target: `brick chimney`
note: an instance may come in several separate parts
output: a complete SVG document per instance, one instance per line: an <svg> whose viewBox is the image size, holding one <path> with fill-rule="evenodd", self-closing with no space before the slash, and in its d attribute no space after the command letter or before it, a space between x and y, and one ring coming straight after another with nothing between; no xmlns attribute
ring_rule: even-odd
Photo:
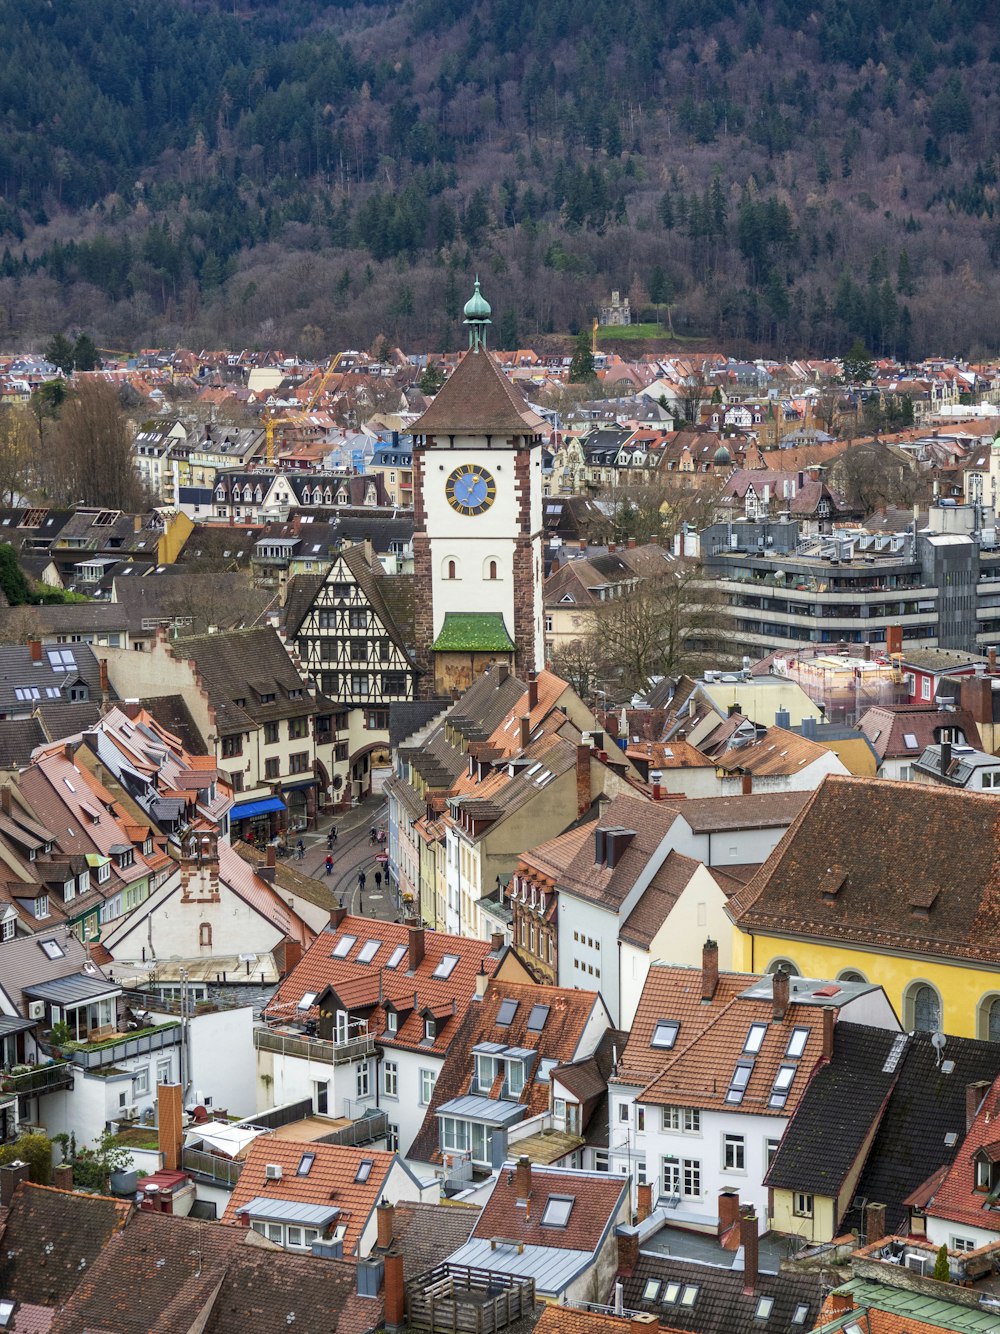
<svg viewBox="0 0 1000 1334"><path fill-rule="evenodd" d="M744 1277L743 1290L745 1294L753 1293L757 1285L759 1265L758 1252L758 1222L752 1206L747 1206L740 1214L740 1239L744 1254Z"/></svg>
<svg viewBox="0 0 1000 1334"><path fill-rule="evenodd" d="M834 1316L844 1314L855 1309L853 1297L850 1293L831 1292L826 1299L825 1305L830 1315Z"/></svg>
<svg viewBox="0 0 1000 1334"><path fill-rule="evenodd" d="M283 943L283 974L286 978L301 961L303 951L300 941L287 937Z"/></svg>
<svg viewBox="0 0 1000 1334"><path fill-rule="evenodd" d="M990 1086L989 1081L976 1081L966 1085L966 1133L970 1130L984 1098Z"/></svg>
<svg viewBox="0 0 1000 1334"><path fill-rule="evenodd" d="M637 540L633 537L627 538L626 546L628 550L634 550L637 545Z"/></svg>
<svg viewBox="0 0 1000 1334"><path fill-rule="evenodd" d="M347 908L341 905L331 910L329 926L334 930L340 927L347 915Z"/></svg>
<svg viewBox="0 0 1000 1334"><path fill-rule="evenodd" d="M702 969L702 1000L708 1002L713 999L717 989L719 980L719 955L717 942L710 938L705 941L703 946Z"/></svg>
<svg viewBox="0 0 1000 1334"><path fill-rule="evenodd" d="M823 1006L822 1017L822 1060L829 1063L833 1058L834 1042L834 1030L838 1015L837 1008L832 1005Z"/></svg>
<svg viewBox="0 0 1000 1334"><path fill-rule="evenodd" d="M531 671L528 675L528 707L529 713L537 707L538 703L538 691L537 672Z"/></svg>
<svg viewBox="0 0 1000 1334"><path fill-rule="evenodd" d="M384 1323L387 1329L403 1329L406 1323L403 1257L401 1253L389 1253L384 1259L383 1295L384 1299Z"/></svg>
<svg viewBox="0 0 1000 1334"><path fill-rule="evenodd" d="M647 1334L651 1330L659 1326L659 1319L655 1314L647 1312L634 1312L630 1319L630 1334Z"/></svg>
<svg viewBox="0 0 1000 1334"><path fill-rule="evenodd" d="M779 1023L783 1020L789 1004L790 984L789 974L782 969L778 969L772 976L773 1019Z"/></svg>
<svg viewBox="0 0 1000 1334"><path fill-rule="evenodd" d="M592 799L591 784L591 759L592 751L590 746L586 744L578 744L576 748L576 782L577 812L578 816L584 815L590 808Z"/></svg>
<svg viewBox="0 0 1000 1334"><path fill-rule="evenodd" d="M157 1124L158 1148L164 1159L164 1167L168 1170L179 1170L181 1165L181 1154L183 1129L182 1108L182 1089L180 1084L158 1084L157 1089Z"/></svg>
<svg viewBox="0 0 1000 1334"><path fill-rule="evenodd" d="M724 1234L740 1221L740 1200L738 1191L724 1191L719 1195L718 1207L720 1235Z"/></svg>
<svg viewBox="0 0 1000 1334"><path fill-rule="evenodd" d="M505 943L503 931L495 931L491 933L490 942L490 953L498 953L503 950Z"/></svg>
<svg viewBox="0 0 1000 1334"><path fill-rule="evenodd" d="M62 1163L52 1169L52 1184L54 1188L66 1191L73 1190L73 1171L72 1166L68 1163Z"/></svg>
<svg viewBox="0 0 1000 1334"><path fill-rule="evenodd" d="M868 1203L865 1209L865 1225L866 1245L882 1240L886 1234L885 1218L886 1214L886 1205L882 1203Z"/></svg>
<svg viewBox="0 0 1000 1334"><path fill-rule="evenodd" d="M527 714L519 717L518 721L519 725L519 747L522 752L526 750L529 744L530 738L530 722Z"/></svg>
<svg viewBox="0 0 1000 1334"><path fill-rule="evenodd" d="M637 1216L639 1223L645 1222L652 1212L652 1183L648 1182L637 1185Z"/></svg>
<svg viewBox="0 0 1000 1334"><path fill-rule="evenodd" d="M32 638L28 642L31 661L35 663L41 663L42 659L42 644L41 640Z"/></svg>
<svg viewBox="0 0 1000 1334"><path fill-rule="evenodd" d="M649 777L652 793L652 798L655 802L663 800L662 784L662 773L658 770L650 770Z"/></svg>
<svg viewBox="0 0 1000 1334"><path fill-rule="evenodd" d="M416 970L424 956L424 926L409 926L408 931L408 946L409 956L408 967L411 972Z"/></svg>
<svg viewBox="0 0 1000 1334"><path fill-rule="evenodd" d="M390 1203L383 1197L377 1207L377 1247L382 1250L388 1250L392 1244L394 1235L394 1205Z"/></svg>
<svg viewBox="0 0 1000 1334"><path fill-rule="evenodd" d="M525 1202L530 1198L532 1186L532 1174L530 1158L523 1155L518 1158L515 1171L515 1186L517 1203Z"/></svg>
<svg viewBox="0 0 1000 1334"><path fill-rule="evenodd" d="M995 675L997 670L997 653L995 647L990 647L987 654L988 662L988 675Z"/></svg>
<svg viewBox="0 0 1000 1334"><path fill-rule="evenodd" d="M751 795L753 792L753 777L752 773L744 772L741 778L741 791L742 795Z"/></svg>
<svg viewBox="0 0 1000 1334"><path fill-rule="evenodd" d="M637 1234L633 1232L619 1232L617 1236L618 1264L618 1272L620 1276L628 1276L633 1273L637 1265L639 1257L639 1239Z"/></svg>
<svg viewBox="0 0 1000 1334"><path fill-rule="evenodd" d="M103 659L99 659L99 671L100 689L103 703L109 699L110 689L108 666L107 661Z"/></svg>
<svg viewBox="0 0 1000 1334"><path fill-rule="evenodd" d="M16 1190L20 1183L29 1179L29 1164L19 1161L15 1161L0 1167L0 1207L10 1207Z"/></svg>

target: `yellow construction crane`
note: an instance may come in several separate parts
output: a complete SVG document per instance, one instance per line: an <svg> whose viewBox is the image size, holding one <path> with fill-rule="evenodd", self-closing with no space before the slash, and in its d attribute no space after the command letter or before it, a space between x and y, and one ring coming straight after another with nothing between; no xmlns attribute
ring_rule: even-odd
<svg viewBox="0 0 1000 1334"><path fill-rule="evenodd" d="M275 458L275 436L278 423L290 424L303 421L313 409L325 391L344 353L339 351L332 359L306 402L299 411L284 418L272 413L269 408L265 410L262 419L265 431L265 460L268 467L272 466Z"/></svg>

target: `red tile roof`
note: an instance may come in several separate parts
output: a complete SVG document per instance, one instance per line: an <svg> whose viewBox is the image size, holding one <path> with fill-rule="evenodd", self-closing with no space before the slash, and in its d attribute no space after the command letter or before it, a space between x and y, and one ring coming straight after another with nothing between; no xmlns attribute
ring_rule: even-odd
<svg viewBox="0 0 1000 1334"><path fill-rule="evenodd" d="M539 1168L532 1166L527 1204L518 1202L517 1171L512 1165L503 1169L472 1233L472 1237L484 1239L500 1238L523 1244L577 1250L596 1251L612 1219L616 1217L628 1197L628 1180L614 1175ZM571 1199L573 1203L565 1227L555 1227L542 1222L547 1200L552 1196Z"/></svg>
<svg viewBox="0 0 1000 1334"><path fill-rule="evenodd" d="M961 1147L925 1209L928 1215L1000 1233L1000 1210L987 1206L987 1191L975 1187L977 1158L984 1156L993 1164L1000 1159L1000 1076L988 1090Z"/></svg>
<svg viewBox="0 0 1000 1334"><path fill-rule="evenodd" d="M397 1158L393 1153L315 1142L301 1142L266 1136L254 1141L247 1152L240 1177L222 1217L222 1223L240 1225L240 1209L260 1195L302 1204L331 1205L341 1210L335 1225L347 1225L343 1240L344 1257L355 1256L366 1225L384 1191L389 1173ZM298 1169L304 1155L316 1155L307 1175L298 1175ZM279 1165L283 1171L279 1180L267 1178L266 1167L271 1164ZM372 1165L364 1182L356 1180L360 1164L368 1160Z"/></svg>

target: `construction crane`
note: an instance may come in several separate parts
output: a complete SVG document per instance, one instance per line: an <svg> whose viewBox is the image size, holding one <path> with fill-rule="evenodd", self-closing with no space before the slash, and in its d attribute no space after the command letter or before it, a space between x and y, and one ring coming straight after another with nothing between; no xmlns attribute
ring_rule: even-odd
<svg viewBox="0 0 1000 1334"><path fill-rule="evenodd" d="M265 433L265 460L268 467L273 465L275 457L275 436L278 423L291 424L304 421L323 395L344 353L339 351L332 359L320 378L318 383L301 409L292 415L284 417L279 416L266 409L262 417Z"/></svg>

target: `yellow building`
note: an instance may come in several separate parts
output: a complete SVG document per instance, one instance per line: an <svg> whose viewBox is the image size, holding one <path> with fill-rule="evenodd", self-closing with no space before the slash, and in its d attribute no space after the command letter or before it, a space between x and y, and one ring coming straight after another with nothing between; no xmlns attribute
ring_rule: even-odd
<svg viewBox="0 0 1000 1334"><path fill-rule="evenodd" d="M772 971L780 964L793 973L807 977L866 981L883 986L906 1031L934 1031L1000 1041L1000 806L995 796L865 778L829 776L817 789L761 871L728 905L734 928L733 968L748 972Z"/></svg>

